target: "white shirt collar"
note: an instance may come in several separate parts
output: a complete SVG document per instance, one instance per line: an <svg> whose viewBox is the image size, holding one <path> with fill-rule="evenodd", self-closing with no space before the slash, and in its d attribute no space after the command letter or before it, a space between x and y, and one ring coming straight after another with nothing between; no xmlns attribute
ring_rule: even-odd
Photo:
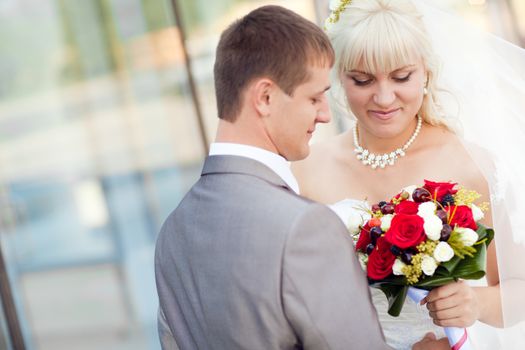
<svg viewBox="0 0 525 350"><path fill-rule="evenodd" d="M265 165L275 172L293 191L299 194L299 187L296 179L291 171L289 162L283 157L277 154L257 147L233 143L212 143L210 146L209 156L218 155L230 155L246 157L257 161Z"/></svg>

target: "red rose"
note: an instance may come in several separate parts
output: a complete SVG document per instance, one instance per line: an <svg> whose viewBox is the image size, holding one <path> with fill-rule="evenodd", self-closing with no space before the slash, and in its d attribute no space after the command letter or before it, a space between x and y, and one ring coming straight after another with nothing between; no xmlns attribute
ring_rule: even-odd
<svg viewBox="0 0 525 350"><path fill-rule="evenodd" d="M366 252L366 248L369 243L371 242L370 235L369 230L370 232L370 228L367 221L367 223L362 227L357 243L356 244L356 250L364 252Z"/></svg>
<svg viewBox="0 0 525 350"><path fill-rule="evenodd" d="M457 193L457 190L453 188L457 185L457 183L443 182L435 182L424 180L425 185L422 187L429 191L432 195L432 199L436 199L439 203L445 195L449 194L453 195L453 194Z"/></svg>
<svg viewBox="0 0 525 350"><path fill-rule="evenodd" d="M391 244L383 237L378 238L376 246L372 252L369 256L367 266L367 276L374 280L380 280L389 276L392 272L392 267L396 258L390 251Z"/></svg>
<svg viewBox="0 0 525 350"><path fill-rule="evenodd" d="M452 206L446 207L451 227L457 226L465 228L469 228L473 230L477 230L477 225L473 217L472 211L470 207L463 205L459 206Z"/></svg>
<svg viewBox="0 0 525 350"><path fill-rule="evenodd" d="M418 203L411 201L402 201L402 202L395 206L395 213L398 214L406 214L413 215L417 214L419 205Z"/></svg>
<svg viewBox="0 0 525 350"><path fill-rule="evenodd" d="M385 234L385 238L392 244L402 249L416 246L423 241L424 241L426 236L423 229L424 219L417 215L401 214L395 214L392 220L390 228Z"/></svg>

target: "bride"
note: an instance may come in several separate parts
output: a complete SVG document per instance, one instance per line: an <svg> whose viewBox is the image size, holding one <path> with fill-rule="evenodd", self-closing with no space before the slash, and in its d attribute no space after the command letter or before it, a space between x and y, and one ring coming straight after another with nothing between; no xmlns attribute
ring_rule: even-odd
<svg viewBox="0 0 525 350"><path fill-rule="evenodd" d="M440 84L440 59L434 50L434 45L421 12L411 0L355 0L339 2L328 21L328 33L336 53L333 87L334 101L333 109L343 106L345 112L356 119L353 128L325 142L313 146L309 158L292 166L299 183L302 195L330 205L346 223L351 215L362 215L358 208L365 203L372 204L389 198L406 186L422 184L424 179L436 181L453 181L482 195L481 201L491 201L491 209L485 214L484 225L494 227L495 211L502 212L506 205L497 203L494 175L495 160L487 160L487 139L479 138L474 140L461 136L459 122L465 126L487 123L486 116L472 112L465 106L453 118L445 108L446 102ZM380 290L372 289L372 295L387 342L396 349L407 349L430 330L438 336L433 348L450 349L441 327L469 327L476 323L476 328L493 329L478 322L494 327L506 326L502 310L500 278L505 272L499 271L495 238L488 250L486 279L479 286L461 281L432 290L427 299L426 307L407 300L401 314L398 318L387 315L387 300ZM450 73L450 81L465 80L459 71ZM497 349L501 345L495 341L483 344ZM471 337L476 348L482 348L481 341ZM476 115L479 121L468 121L466 115ZM520 349L525 343L512 344ZM502 235L496 226L496 237ZM482 89L486 86L472 87Z"/></svg>

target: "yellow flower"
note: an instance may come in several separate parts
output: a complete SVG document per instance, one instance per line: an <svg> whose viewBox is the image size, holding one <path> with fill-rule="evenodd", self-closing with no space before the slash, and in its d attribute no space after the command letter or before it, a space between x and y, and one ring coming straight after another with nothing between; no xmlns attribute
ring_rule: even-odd
<svg viewBox="0 0 525 350"><path fill-rule="evenodd" d="M402 270L403 273L406 277L409 285L412 285L418 282L420 277L422 274L422 269L421 265L422 261L422 254L417 254L412 257L411 264L407 264Z"/></svg>
<svg viewBox="0 0 525 350"><path fill-rule="evenodd" d="M417 248L417 249L420 253L424 253L429 255L432 256L436 247L439 241L427 240L418 245Z"/></svg>
<svg viewBox="0 0 525 350"><path fill-rule="evenodd" d="M327 20L328 22L333 24L339 21L340 17L340 15L345 9L348 5L350 5L352 0L341 0L340 4L339 5L331 14Z"/></svg>
<svg viewBox="0 0 525 350"><path fill-rule="evenodd" d="M458 191L453 197L456 205L465 205L469 206L482 196L477 192L473 190L468 190L460 187Z"/></svg>

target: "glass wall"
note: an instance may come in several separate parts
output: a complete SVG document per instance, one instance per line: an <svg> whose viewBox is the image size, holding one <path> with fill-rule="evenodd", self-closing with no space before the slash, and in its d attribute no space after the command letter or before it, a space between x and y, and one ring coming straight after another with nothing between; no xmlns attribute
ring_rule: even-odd
<svg viewBox="0 0 525 350"><path fill-rule="evenodd" d="M2 0L0 4L0 191L1 241L27 345L36 349L153 349L158 347L155 324L157 302L153 271L153 252L156 235L163 220L198 176L204 154L192 100L190 96L179 31L175 25L170 2L161 0L30 0L20 1Z"/></svg>
<svg viewBox="0 0 525 350"><path fill-rule="evenodd" d="M1 302L0 304L0 349L7 349L11 347L10 341L7 322L2 304Z"/></svg>
<svg viewBox="0 0 525 350"><path fill-rule="evenodd" d="M162 222L198 177L204 156L206 143L213 139L217 120L212 75L215 48L221 31L235 19L263 4L278 4L289 8L314 21L325 17L328 0L287 0L273 1L251 0L0 0L0 239L26 344L29 349L159 349L156 328L157 299L153 269L154 243ZM486 3L475 8L466 0L457 0L467 13L475 12L488 23L495 23ZM340 131L337 122L320 127L316 135L317 141ZM5 319L0 311L0 348L8 347ZM176 24L173 3L179 5L184 32ZM204 138L199 122L199 111L204 121ZM190 59L191 71L185 60L185 47ZM196 93L192 94L190 75L195 83Z"/></svg>

